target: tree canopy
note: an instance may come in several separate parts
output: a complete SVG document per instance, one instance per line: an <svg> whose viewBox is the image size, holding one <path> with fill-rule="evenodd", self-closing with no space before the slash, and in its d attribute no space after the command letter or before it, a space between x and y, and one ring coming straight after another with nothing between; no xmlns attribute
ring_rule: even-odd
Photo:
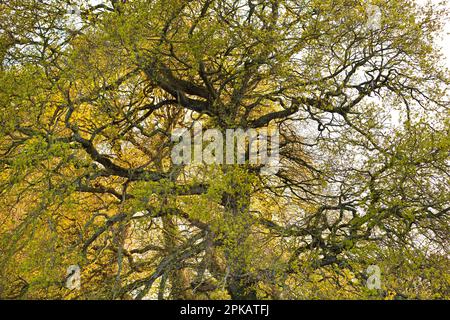
<svg viewBox="0 0 450 320"><path fill-rule="evenodd" d="M410 0L373 0L370 4L379 9L379 26L370 26L369 2L354 0L162 0L97 1L13 0L0 1L0 298L13 299L316 299L449 298L450 126L448 91L450 78L435 42L448 13L440 6L419 6ZM172 132L179 127L190 130L197 121L206 129L267 128L280 131L280 164L275 175L262 175L257 164L176 164L171 160ZM81 290L65 288L66 270L71 265L81 266ZM367 288L367 267L375 265L381 269L381 289Z"/></svg>

